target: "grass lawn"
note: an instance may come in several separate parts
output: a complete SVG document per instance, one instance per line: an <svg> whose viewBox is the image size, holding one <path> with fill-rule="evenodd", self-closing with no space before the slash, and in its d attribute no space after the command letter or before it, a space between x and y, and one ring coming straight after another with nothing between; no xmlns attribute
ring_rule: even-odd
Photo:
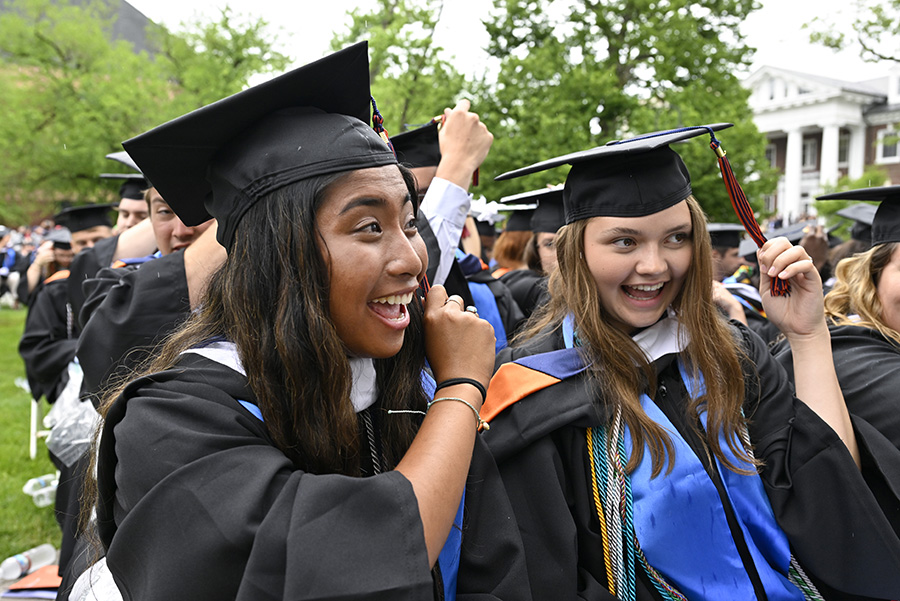
<svg viewBox="0 0 900 601"><path fill-rule="evenodd" d="M61 534L53 514L53 506L37 508L29 497L22 492L22 487L29 478L54 472L55 468L50 461L43 441L39 441L36 460L31 460L28 455L30 395L15 385L15 378L24 378L24 366L16 349L24 327L26 311L3 308L0 312L0 413L3 417L2 435L0 439L0 559L46 542L52 543L58 549L61 539ZM44 412L48 409L47 403L42 401Z"/></svg>

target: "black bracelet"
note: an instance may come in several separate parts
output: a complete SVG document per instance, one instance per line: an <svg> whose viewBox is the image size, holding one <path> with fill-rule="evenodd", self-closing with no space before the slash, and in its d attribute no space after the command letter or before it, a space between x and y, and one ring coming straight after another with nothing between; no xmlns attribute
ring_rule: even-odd
<svg viewBox="0 0 900 601"><path fill-rule="evenodd" d="M436 385L435 392L446 387L459 384L468 384L476 387L482 396L482 404L486 399L486 390L483 384L476 380L471 378L463 378L451 378L441 382Z"/></svg>

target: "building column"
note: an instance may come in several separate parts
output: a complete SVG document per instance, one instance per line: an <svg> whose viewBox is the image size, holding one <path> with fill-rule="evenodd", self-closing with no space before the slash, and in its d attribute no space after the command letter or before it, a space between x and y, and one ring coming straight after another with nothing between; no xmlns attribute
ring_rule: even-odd
<svg viewBox="0 0 900 601"><path fill-rule="evenodd" d="M824 188L827 186L836 184L839 177L838 165L839 143L839 127L835 124L830 124L823 127L822 144L820 155L820 174L819 181L820 187Z"/></svg>
<svg viewBox="0 0 900 601"><path fill-rule="evenodd" d="M857 179L863 176L865 164L865 141L866 131L864 126L858 125L853 125L848 128L850 132L850 137L848 157L848 176L852 179Z"/></svg>
<svg viewBox="0 0 900 601"><path fill-rule="evenodd" d="M784 199L781 205L781 214L784 218L786 225L789 221L798 217L801 212L801 189L802 167L802 150L803 134L799 128L788 131L786 147Z"/></svg>

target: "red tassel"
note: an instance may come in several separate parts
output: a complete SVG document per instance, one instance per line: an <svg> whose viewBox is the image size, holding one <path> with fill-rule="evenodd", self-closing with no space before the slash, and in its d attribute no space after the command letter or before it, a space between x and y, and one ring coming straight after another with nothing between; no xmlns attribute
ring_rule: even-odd
<svg viewBox="0 0 900 601"><path fill-rule="evenodd" d="M767 240L763 234L743 191L736 178L729 162L719 142L711 133L710 147L715 151L718 157L718 161L733 209L744 227L757 246L761 247ZM771 281L771 296L788 296L790 292L789 282L773 277Z"/></svg>
<svg viewBox="0 0 900 601"><path fill-rule="evenodd" d="M387 145L396 157L396 152L394 149L387 131L383 125L384 120L377 107L374 97L370 97L371 102L373 109L373 115L372 119L373 123L373 129Z"/></svg>

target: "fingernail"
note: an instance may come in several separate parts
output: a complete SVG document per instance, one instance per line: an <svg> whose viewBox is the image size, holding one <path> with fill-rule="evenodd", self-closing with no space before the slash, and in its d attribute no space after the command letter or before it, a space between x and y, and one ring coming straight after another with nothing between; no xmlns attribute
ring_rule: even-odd
<svg viewBox="0 0 900 601"><path fill-rule="evenodd" d="M776 270L774 266L773 266L767 270L767 275L769 275L771 277L776 275Z"/></svg>

